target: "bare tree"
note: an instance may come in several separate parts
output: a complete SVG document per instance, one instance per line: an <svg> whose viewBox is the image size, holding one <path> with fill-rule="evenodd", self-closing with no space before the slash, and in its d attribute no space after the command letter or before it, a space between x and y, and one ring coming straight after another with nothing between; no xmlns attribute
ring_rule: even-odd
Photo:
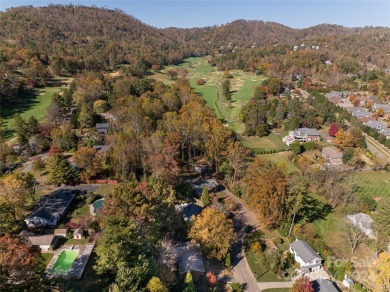
<svg viewBox="0 0 390 292"><path fill-rule="evenodd" d="M164 265L169 268L172 272L176 270L177 254L176 249L174 245L172 240L166 236L166 237L162 238L160 242L160 247L159 260L158 262L160 266Z"/></svg>
<svg viewBox="0 0 390 292"><path fill-rule="evenodd" d="M347 220L346 219L346 223L343 227L343 230L346 237L351 247L352 254L353 253L359 245L366 242L367 238L364 232L358 227L354 225Z"/></svg>

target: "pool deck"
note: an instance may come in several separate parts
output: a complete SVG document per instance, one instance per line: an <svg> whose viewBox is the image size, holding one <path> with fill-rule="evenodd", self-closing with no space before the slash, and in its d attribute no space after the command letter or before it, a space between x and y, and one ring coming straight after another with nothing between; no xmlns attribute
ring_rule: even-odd
<svg viewBox="0 0 390 292"><path fill-rule="evenodd" d="M76 279L80 279L83 273L88 261L94 247L94 244L88 244L86 245L76 245L63 248L58 250L50 261L46 268L45 273L48 278L55 276L55 274L51 273L51 270L54 265L60 254L64 250L69 250L78 251L77 256L72 265L68 273L60 276L68 279L72 278Z"/></svg>

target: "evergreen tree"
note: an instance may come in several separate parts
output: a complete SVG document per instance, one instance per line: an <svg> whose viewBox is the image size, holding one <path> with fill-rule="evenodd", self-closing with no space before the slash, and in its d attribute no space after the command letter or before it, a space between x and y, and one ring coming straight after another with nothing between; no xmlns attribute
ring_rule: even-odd
<svg viewBox="0 0 390 292"><path fill-rule="evenodd" d="M390 228L390 198L383 198L379 201L375 217L374 218L374 228L377 234L377 247L378 251L386 251L388 244L389 246Z"/></svg>
<svg viewBox="0 0 390 292"><path fill-rule="evenodd" d="M14 121L16 130L15 128L18 143L22 146L26 145L28 143L28 139L29 137L27 129L27 125L25 121L20 115L21 114L17 114L15 117Z"/></svg>
<svg viewBox="0 0 390 292"><path fill-rule="evenodd" d="M190 271L188 271L185 277L184 282L185 287L183 291L186 292L196 292L196 290L193 281L192 275Z"/></svg>
<svg viewBox="0 0 390 292"><path fill-rule="evenodd" d="M209 205L210 205L211 200L210 199L209 192L207 186L204 186L203 190L202 191L201 198L200 198L204 206L207 207Z"/></svg>
<svg viewBox="0 0 390 292"><path fill-rule="evenodd" d="M58 153L56 153L51 159L50 163L48 164L48 168L50 180L51 183L57 185L66 184L73 181L75 177L75 173L74 170L66 158L62 155Z"/></svg>

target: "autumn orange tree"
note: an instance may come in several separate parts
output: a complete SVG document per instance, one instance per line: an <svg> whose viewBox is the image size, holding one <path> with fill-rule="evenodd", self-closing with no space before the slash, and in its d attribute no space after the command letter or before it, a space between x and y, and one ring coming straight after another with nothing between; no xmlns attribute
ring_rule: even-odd
<svg viewBox="0 0 390 292"><path fill-rule="evenodd" d="M41 257L39 248L27 246L22 238L6 234L0 238L0 291L39 291L40 283L40 277L39 273L43 266L43 258Z"/></svg>
<svg viewBox="0 0 390 292"><path fill-rule="evenodd" d="M286 176L282 169L277 166L273 163L262 159L257 156L254 161L249 165L245 178L244 176L245 192L245 198L250 205L254 210L261 221L266 227L274 228L281 224L283 220L285 212L285 204L287 196L287 189Z"/></svg>
<svg viewBox="0 0 390 292"><path fill-rule="evenodd" d="M102 171L103 165L103 157L102 153L92 148L85 147L81 147L74 153L73 160L75 165L83 169L82 173L80 175L82 179L86 181L97 174Z"/></svg>
<svg viewBox="0 0 390 292"><path fill-rule="evenodd" d="M296 280L293 285L290 289L289 291L292 292L314 292L314 290L311 283L309 278L305 277L303 277Z"/></svg>
<svg viewBox="0 0 390 292"><path fill-rule="evenodd" d="M379 254L379 258L371 269L371 272L377 286L377 290L374 291L376 291L385 292L390 290L390 253L388 252L381 252L383 253Z"/></svg>
<svg viewBox="0 0 390 292"><path fill-rule="evenodd" d="M226 217L223 213L212 207L209 207L204 209L200 215L194 221L188 236L194 242L199 243L203 251L210 257L214 257L220 260L225 258L230 248L230 242L236 237L232 225L232 220L226 218Z"/></svg>

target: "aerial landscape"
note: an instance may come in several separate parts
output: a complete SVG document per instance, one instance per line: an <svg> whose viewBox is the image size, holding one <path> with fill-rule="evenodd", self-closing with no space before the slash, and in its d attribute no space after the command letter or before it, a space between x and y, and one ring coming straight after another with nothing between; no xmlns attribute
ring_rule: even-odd
<svg viewBox="0 0 390 292"><path fill-rule="evenodd" d="M313 1L144 1L82 2L4 0L0 5L0 291L133 291L166 292L171 291L290 292L390 292L390 3L385 1Z"/></svg>

